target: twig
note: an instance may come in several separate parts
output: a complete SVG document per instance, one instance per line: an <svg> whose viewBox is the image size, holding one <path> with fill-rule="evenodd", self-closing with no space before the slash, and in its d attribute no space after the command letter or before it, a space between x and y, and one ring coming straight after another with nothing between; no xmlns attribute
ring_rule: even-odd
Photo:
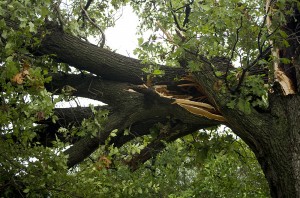
<svg viewBox="0 0 300 198"><path fill-rule="evenodd" d="M241 27L242 29L243 23L243 19L241 16L241 21L240 25L236 30L236 40L233 46L230 59L231 60L233 59L235 50L236 48L236 46L239 40L239 34ZM228 90L232 93L233 93L237 90L235 89L231 89L229 86L228 82L227 77L229 70L229 64L228 64L226 69L225 76L225 84ZM241 77L240 80L241 81L243 80L242 77L244 78L244 69ZM239 84L242 82L237 83Z"/></svg>
<svg viewBox="0 0 300 198"><path fill-rule="evenodd" d="M172 37L169 33L170 32L166 32L168 31L164 29L164 28L158 20L156 23L156 24L158 27L164 34L166 36L168 41L172 43L174 43L174 41Z"/></svg>
<svg viewBox="0 0 300 198"><path fill-rule="evenodd" d="M57 17L59 21L60 25L60 27L63 31L64 27L64 24L62 16L60 10L59 6L60 6L62 0L58 1L58 2L54 4L54 9L57 13Z"/></svg>
<svg viewBox="0 0 300 198"><path fill-rule="evenodd" d="M194 2L194 0L192 0L192 1L187 4L186 3L185 10L185 18L183 22L183 27L184 27L188 24L189 20L189 17L191 13L191 6Z"/></svg>
<svg viewBox="0 0 300 198"><path fill-rule="evenodd" d="M81 8L89 22L100 31L102 37L101 40L102 38L100 45L101 48L103 48L105 44L105 35L101 28L90 18L87 12L84 8L82 2L82 0L80 2L80 4Z"/></svg>

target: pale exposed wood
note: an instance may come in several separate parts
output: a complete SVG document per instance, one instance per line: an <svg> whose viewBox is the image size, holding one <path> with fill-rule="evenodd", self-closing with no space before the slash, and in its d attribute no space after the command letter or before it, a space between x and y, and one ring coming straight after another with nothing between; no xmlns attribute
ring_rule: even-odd
<svg viewBox="0 0 300 198"><path fill-rule="evenodd" d="M190 100L180 99L176 99L174 103L172 104L183 104L187 105L192 106L203 108L207 108L206 109L215 111L215 108L209 104L201 102L192 101Z"/></svg>
<svg viewBox="0 0 300 198"><path fill-rule="evenodd" d="M173 99L175 99L175 101L171 104L176 104L182 107L191 113L192 113L196 115L219 121L225 121L224 117L215 113L219 112L211 105L206 103L189 100L193 98L192 97L187 95L179 95L168 90L166 85L159 85L154 87L155 91L162 97ZM191 84L182 84L186 87L189 85L190 86L195 87L197 86L196 82Z"/></svg>
<svg viewBox="0 0 300 198"><path fill-rule="evenodd" d="M162 97L171 98L186 99L191 99L192 97L193 96L185 95L179 95L175 93L173 93L168 90L166 85L155 85L157 86L153 86L156 92L157 93Z"/></svg>
<svg viewBox="0 0 300 198"><path fill-rule="evenodd" d="M295 88L290 78L281 70L279 66L280 62L280 58L279 48L274 45L274 41L270 39L270 43L274 46L273 47L271 51L273 57L273 61L274 75L275 81L279 82L280 85L284 95L295 94L296 92ZM271 0L266 0L266 12L267 16L266 21L267 27L269 32L272 33L272 31L273 31L271 26L272 24L272 9Z"/></svg>
<svg viewBox="0 0 300 198"><path fill-rule="evenodd" d="M224 121L225 121L225 118L222 116L214 114L202 108L200 108L193 106L188 105L180 103L176 103L179 105L184 108L188 111L199 116L202 116L213 120Z"/></svg>
<svg viewBox="0 0 300 198"><path fill-rule="evenodd" d="M292 82L288 76L282 71L281 72L280 68L277 68L277 70L275 70L275 74L276 80L280 83L282 90L284 94L284 95L295 94L295 89Z"/></svg>
<svg viewBox="0 0 300 198"><path fill-rule="evenodd" d="M158 28L162 31L167 38L168 41L172 43L174 43L173 37L172 37L170 33L166 30L165 29L158 20L156 23L156 24Z"/></svg>

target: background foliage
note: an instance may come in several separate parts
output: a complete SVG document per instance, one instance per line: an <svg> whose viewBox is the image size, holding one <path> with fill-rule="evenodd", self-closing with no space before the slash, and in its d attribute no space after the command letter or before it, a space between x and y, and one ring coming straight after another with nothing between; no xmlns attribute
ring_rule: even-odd
<svg viewBox="0 0 300 198"><path fill-rule="evenodd" d="M31 197L90 197L94 196L103 197L187 197L268 197L268 187L261 170L252 153L242 141L236 138L227 129L220 133L215 130L201 131L185 137L167 145L166 149L155 158L148 161L135 172L131 172L122 160L129 154L123 150L128 150L128 144L118 152L111 150L114 154L105 156L114 162L107 167L106 161L102 161L105 148L100 148L92 157L66 173L65 158L57 155L58 151L47 149L37 146L30 148L26 148L19 146L8 146L6 142L1 142L1 150L6 152L0 154L1 164L1 181L1 196L8 197L22 194Z"/></svg>

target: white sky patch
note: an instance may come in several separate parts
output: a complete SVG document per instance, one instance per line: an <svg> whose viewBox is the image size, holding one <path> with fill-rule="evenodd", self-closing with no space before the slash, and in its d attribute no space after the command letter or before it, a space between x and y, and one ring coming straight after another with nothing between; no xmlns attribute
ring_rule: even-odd
<svg viewBox="0 0 300 198"><path fill-rule="evenodd" d="M137 26L139 22L137 15L135 15L132 9L128 4L119 11L124 13L122 15L116 22L116 23L115 27L108 28L105 32L106 40L106 45L108 45L111 49L117 53L130 57L135 57L133 54L133 50L138 46L137 35L136 37Z"/></svg>
<svg viewBox="0 0 300 198"><path fill-rule="evenodd" d="M80 106L81 107L87 107L91 104L95 106L101 106L106 105L105 103L95 100L94 100L87 98L78 97L69 101L65 101L59 102L55 104L55 108L67 108L72 107L70 108L75 108Z"/></svg>

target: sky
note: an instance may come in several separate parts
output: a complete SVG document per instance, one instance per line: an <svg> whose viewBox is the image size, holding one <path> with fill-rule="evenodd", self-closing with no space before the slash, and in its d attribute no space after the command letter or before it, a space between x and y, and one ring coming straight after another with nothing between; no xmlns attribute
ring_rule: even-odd
<svg viewBox="0 0 300 198"><path fill-rule="evenodd" d="M117 53L127 56L132 57L134 57L133 52L133 51L138 45L136 34L137 26L139 21L138 18L133 12L132 8L128 5L122 9L123 13L121 18L117 20L115 27L108 28L105 32L106 39L106 43L112 50L116 50Z"/></svg>

